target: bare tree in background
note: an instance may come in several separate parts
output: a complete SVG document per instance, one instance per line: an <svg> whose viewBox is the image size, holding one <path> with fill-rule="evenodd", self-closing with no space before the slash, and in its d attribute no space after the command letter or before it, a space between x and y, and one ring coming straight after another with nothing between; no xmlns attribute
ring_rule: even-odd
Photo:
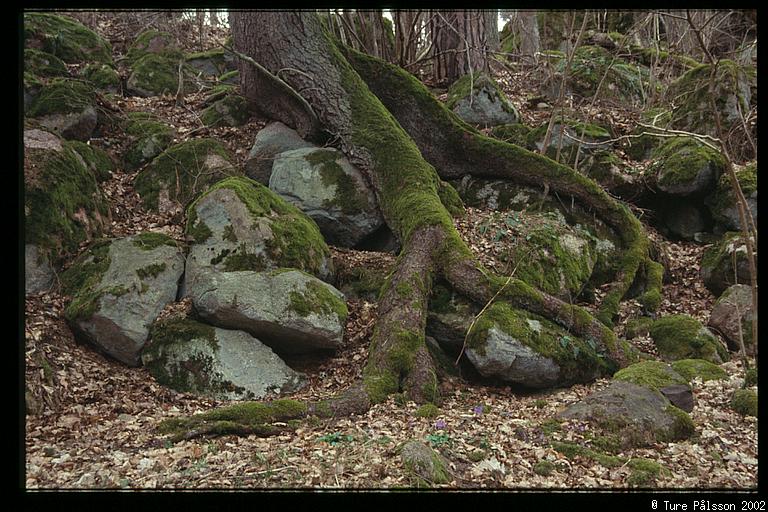
<svg viewBox="0 0 768 512"><path fill-rule="evenodd" d="M490 55L489 32L493 32L495 40L498 40L498 29L496 21L489 27L489 18L483 10L458 10L454 11L434 11L434 16L430 17L428 28L433 60L432 78L439 83L451 83L467 73L489 72Z"/></svg>

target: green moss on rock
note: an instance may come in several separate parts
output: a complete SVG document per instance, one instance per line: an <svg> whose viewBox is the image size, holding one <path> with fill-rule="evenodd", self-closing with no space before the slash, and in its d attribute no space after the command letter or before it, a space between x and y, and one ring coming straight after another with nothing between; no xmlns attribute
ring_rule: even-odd
<svg viewBox="0 0 768 512"><path fill-rule="evenodd" d="M309 281L306 285L304 292L291 291L290 295L291 309L301 316L305 317L311 314L318 314L327 315L334 314L343 322L348 315L348 310L345 302L336 295L330 291L327 285L314 281Z"/></svg>
<svg viewBox="0 0 768 512"><path fill-rule="evenodd" d="M731 407L738 413L744 416L751 416L758 417L758 399L757 395L753 390L745 389L739 389L734 392L731 401Z"/></svg>
<svg viewBox="0 0 768 512"><path fill-rule="evenodd" d="M713 181L717 179L723 171L725 166L725 160L722 154L703 144L692 137L674 137L668 139L651 152L651 157L657 162L649 168L649 172L658 172L658 182L660 186L671 186L689 183L697 179L703 168L712 167Z"/></svg>
<svg viewBox="0 0 768 512"><path fill-rule="evenodd" d="M137 175L134 185L146 208L157 210L159 206L159 198L162 191L166 192L169 199L175 201L184 206L208 186L225 177L240 173L231 164L232 159L225 147L218 140L204 139L192 139L169 148L156 157L148 166Z"/></svg>
<svg viewBox="0 0 768 512"><path fill-rule="evenodd" d="M24 46L28 48L38 48L54 55L66 63L73 63L97 61L107 63L112 63L111 53L112 49L108 42L86 27L72 18L48 13L25 13L24 18Z"/></svg>
<svg viewBox="0 0 768 512"><path fill-rule="evenodd" d="M27 113L31 117L35 117L54 114L80 112L87 108L95 106L95 92L92 86L81 80L62 78L55 78L42 88L39 95Z"/></svg>
<svg viewBox="0 0 768 512"><path fill-rule="evenodd" d="M81 72L81 76L93 84L96 88L117 91L120 87L121 83L119 74L114 68L107 64L101 63L93 63L86 66Z"/></svg>
<svg viewBox="0 0 768 512"><path fill-rule="evenodd" d="M69 147L76 151L82 158L85 163L87 168L91 171L99 182L103 182L111 178L111 174L114 169L114 164L110 156L103 150L80 141L66 141L63 143L64 147Z"/></svg>
<svg viewBox="0 0 768 512"><path fill-rule="evenodd" d="M629 382L659 391L663 388L672 385L687 385L689 380L679 374L668 364L658 361L645 361L636 363L619 371L614 375L614 379Z"/></svg>
<svg viewBox="0 0 768 512"><path fill-rule="evenodd" d="M24 71L39 77L47 77L66 76L68 71L63 61L54 55L32 48L24 48Z"/></svg>
<svg viewBox="0 0 768 512"><path fill-rule="evenodd" d="M172 238L166 234L154 232L144 232L134 236L133 245L143 250L148 251L153 250L163 245L174 247L177 247L177 242Z"/></svg>
<svg viewBox="0 0 768 512"><path fill-rule="evenodd" d="M710 332L696 319L687 315L669 315L654 322L650 329L650 334L661 356L666 360L697 359L703 359L718 363L726 361L730 359L728 352Z"/></svg>
<svg viewBox="0 0 768 512"><path fill-rule="evenodd" d="M170 146L175 135L174 128L158 120L149 114L136 112L129 113L123 125L124 132L131 138L123 156L123 161L127 170L133 170L148 162Z"/></svg>
<svg viewBox="0 0 768 512"><path fill-rule="evenodd" d="M695 378L699 378L703 381L724 379L728 376L726 371L719 366L709 361L700 359L683 359L671 363L672 368L678 373L690 381Z"/></svg>
<svg viewBox="0 0 768 512"><path fill-rule="evenodd" d="M251 115L249 106L245 98L234 94L230 94L212 104L203 111L200 118L204 125L209 127L232 126L240 126L244 124L249 120Z"/></svg>

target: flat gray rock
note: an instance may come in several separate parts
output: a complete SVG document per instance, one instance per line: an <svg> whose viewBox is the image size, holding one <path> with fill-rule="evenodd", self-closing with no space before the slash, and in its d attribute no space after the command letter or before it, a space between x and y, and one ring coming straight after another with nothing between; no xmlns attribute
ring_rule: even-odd
<svg viewBox="0 0 768 512"><path fill-rule="evenodd" d="M279 122L272 122L257 133L254 144L250 151L245 164L245 172L246 176L265 185L269 184L273 163L275 156L286 151L302 148L317 147L302 139L296 131Z"/></svg>
<svg viewBox="0 0 768 512"><path fill-rule="evenodd" d="M305 376L291 369L268 347L259 340L244 332L215 328L192 320L182 319L155 324L152 329L152 339L142 354L142 363L160 383L177 390L224 400L261 399L269 395L294 392L309 384Z"/></svg>
<svg viewBox="0 0 768 512"><path fill-rule="evenodd" d="M323 349L337 349L341 346L347 314L346 304L341 292L316 278L297 270L259 272L247 271L225 272L208 271L200 273L188 290L197 314L205 321L219 327L245 331L261 340L280 353L303 353Z"/></svg>
<svg viewBox="0 0 768 512"><path fill-rule="evenodd" d="M40 252L37 246L32 244L25 244L25 295L33 295L48 292L53 287L55 276L54 271L46 256Z"/></svg>

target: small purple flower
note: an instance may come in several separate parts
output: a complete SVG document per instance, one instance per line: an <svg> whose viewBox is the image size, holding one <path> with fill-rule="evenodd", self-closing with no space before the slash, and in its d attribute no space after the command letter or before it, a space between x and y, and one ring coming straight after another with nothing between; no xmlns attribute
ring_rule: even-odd
<svg viewBox="0 0 768 512"><path fill-rule="evenodd" d="M441 419L439 420L437 420L434 425L436 429L440 429L439 430L446 428L446 424L445 420Z"/></svg>
<svg viewBox="0 0 768 512"><path fill-rule="evenodd" d="M478 405L477 407L476 405L473 409L474 414L478 415L482 415L484 410L482 405Z"/></svg>

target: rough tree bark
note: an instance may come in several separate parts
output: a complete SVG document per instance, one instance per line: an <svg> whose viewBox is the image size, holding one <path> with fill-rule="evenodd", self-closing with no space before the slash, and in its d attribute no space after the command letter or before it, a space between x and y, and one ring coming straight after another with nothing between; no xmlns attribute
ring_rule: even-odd
<svg viewBox="0 0 768 512"><path fill-rule="evenodd" d="M429 24L429 37L432 45L431 54L433 58L433 79L440 83L452 83L462 76L469 73L487 73L489 69L489 52L492 41L498 41L498 29L496 20L488 27L489 19L485 11L477 10L461 10L449 11L433 11ZM493 37L489 38L489 32L493 32Z"/></svg>
<svg viewBox="0 0 768 512"><path fill-rule="evenodd" d="M625 366L631 353L627 343L617 338L612 330L582 309L541 292L519 280L496 275L481 266L455 230L447 205L453 210L459 201L455 191L440 180L481 170L491 175L536 184L548 181L553 189L591 206L624 236L624 262L614 286L620 300L641 266L649 263L647 241L635 217L588 179L569 168L515 146L484 137L446 109L416 79L396 67L351 49L338 47L315 14L307 12L233 12L234 45L273 73L283 70L302 70L282 73L284 80L307 101L336 145L366 176L375 192L386 223L403 244L397 267L385 284L379 301L378 316L361 381L334 397L318 402L305 403L292 400L241 403L187 418L166 421L161 428L177 439L221 433L268 435L294 427L305 416L332 417L360 413L397 392L418 403L439 402L437 375L424 338L428 300L434 279L441 278L462 295L482 305L497 300L545 316L579 336L594 339L603 355L617 366ZM273 110L275 119L286 123L300 118L305 112ZM256 98L262 108L280 99L267 95ZM263 75L254 74L245 79L264 81Z"/></svg>

